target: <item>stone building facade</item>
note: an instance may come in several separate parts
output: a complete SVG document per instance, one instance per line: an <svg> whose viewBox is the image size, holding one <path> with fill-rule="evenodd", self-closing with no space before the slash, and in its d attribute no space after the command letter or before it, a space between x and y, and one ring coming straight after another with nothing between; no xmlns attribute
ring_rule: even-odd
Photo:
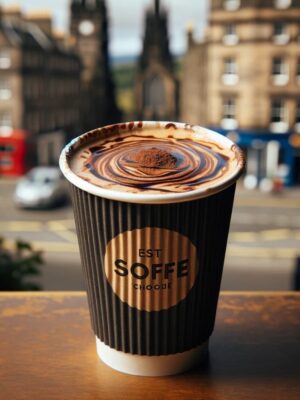
<svg viewBox="0 0 300 400"><path fill-rule="evenodd" d="M174 73L174 63L170 52L167 21L168 22L166 10L161 7L159 0L155 0L154 5L147 10L145 18L145 28L143 42L143 49L138 61L135 90L136 108L137 118L148 120L178 120L178 83Z"/></svg>
<svg viewBox="0 0 300 400"><path fill-rule="evenodd" d="M244 148L249 155L248 172L258 185L262 179L274 175L279 164L286 166L285 183L290 184L297 176L298 150L291 148L291 135L300 134L300 0L212 0L207 33L202 43L194 43L192 32L188 33L189 48L184 60L183 75L181 91L181 119L191 123L204 125L218 130L222 133L230 136ZM274 142L269 146L270 141Z"/></svg>
<svg viewBox="0 0 300 400"><path fill-rule="evenodd" d="M109 66L108 47L108 20L105 0L71 0L70 5L70 33L66 34L57 33L52 28L51 16L45 10L24 15L18 6L0 8L0 174L4 174L12 164L14 145L6 144L9 134L14 140L23 136L30 142L30 165L57 165L61 150L67 141L85 131L106 124L120 121L121 116L115 102L114 87Z"/></svg>
<svg viewBox="0 0 300 400"><path fill-rule="evenodd" d="M66 135L73 135L77 133L81 123L80 118L79 98L80 88L80 59L74 51L58 43L52 30L50 15L44 12L37 13L25 16L17 6L12 8L2 9L0 15L0 136L8 137L15 130L23 130L29 132L36 150L30 154L32 164L38 163L47 165L56 164L61 150L67 139ZM11 155L1 147L0 161L8 165Z"/></svg>

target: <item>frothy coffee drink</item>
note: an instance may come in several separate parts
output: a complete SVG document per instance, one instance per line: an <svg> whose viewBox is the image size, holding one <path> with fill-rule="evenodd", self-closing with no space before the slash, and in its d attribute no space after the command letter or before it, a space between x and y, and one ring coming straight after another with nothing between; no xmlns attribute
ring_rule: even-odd
<svg viewBox="0 0 300 400"><path fill-rule="evenodd" d="M197 189L201 187L208 187L213 183L222 183L237 165L238 157L235 147L226 148L206 134L205 130L197 132L190 128L176 128L174 124L170 124L165 127L150 128L139 123L135 127L129 124L113 125L111 131L107 128L103 128L98 131L94 131L94 138L81 143L72 158L70 165L73 172L83 179L95 185L103 188L134 193L140 192L158 194L164 193L185 192Z"/></svg>
<svg viewBox="0 0 300 400"><path fill-rule="evenodd" d="M98 355L103 361L117 370L131 374L154 376L177 374L194 367L207 358L208 343L213 330L236 182L244 167L244 158L240 149L228 139L207 129L182 123L144 121L136 121L102 127L86 133L72 140L61 153L60 168L71 184L71 191L80 251L87 291L93 331L96 337Z"/></svg>

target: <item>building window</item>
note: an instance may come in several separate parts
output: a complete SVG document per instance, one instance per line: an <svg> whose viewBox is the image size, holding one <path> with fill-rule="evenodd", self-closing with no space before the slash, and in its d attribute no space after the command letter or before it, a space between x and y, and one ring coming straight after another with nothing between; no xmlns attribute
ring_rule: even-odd
<svg viewBox="0 0 300 400"><path fill-rule="evenodd" d="M283 133L287 132L288 128L288 116L286 107L283 100L281 99L274 99L273 101L272 99L271 110L271 115L270 128L271 132L276 133Z"/></svg>
<svg viewBox="0 0 300 400"><path fill-rule="evenodd" d="M11 98L12 94L10 83L7 79L0 79L0 100L7 100Z"/></svg>
<svg viewBox="0 0 300 400"><path fill-rule="evenodd" d="M225 58L224 63L223 77L222 77L224 86L225 85L230 86L236 85L238 83L239 79L237 72L237 67L236 62L234 58Z"/></svg>
<svg viewBox="0 0 300 400"><path fill-rule="evenodd" d="M1 131L10 130L12 129L12 118L10 113L8 112L2 112L4 113L0 113L0 129Z"/></svg>
<svg viewBox="0 0 300 400"><path fill-rule="evenodd" d="M230 24L225 25L223 39L223 43L226 45L235 45L237 44L239 40L236 30L236 25L232 23L228 23Z"/></svg>
<svg viewBox="0 0 300 400"><path fill-rule="evenodd" d="M164 83L160 75L154 75L145 80L144 85L143 92L144 96L143 101L144 106L151 114L154 119L163 113L165 109L166 103L166 97Z"/></svg>
<svg viewBox="0 0 300 400"><path fill-rule="evenodd" d="M280 45L284 45L288 43L290 39L290 36L288 31L288 27L286 23L282 22L277 22L274 24L274 28L273 35L274 43Z"/></svg>
<svg viewBox="0 0 300 400"><path fill-rule="evenodd" d="M300 133L300 100L298 100L296 107L295 125L295 129L297 133Z"/></svg>
<svg viewBox="0 0 300 400"><path fill-rule="evenodd" d="M227 75L236 75L237 71L236 63L235 59L231 58L226 58L224 61L224 74Z"/></svg>
<svg viewBox="0 0 300 400"><path fill-rule="evenodd" d="M10 53L6 50L1 50L0 53L0 69L7 69L11 67L11 60Z"/></svg>
<svg viewBox="0 0 300 400"><path fill-rule="evenodd" d="M240 6L240 0L224 0L224 6L225 10L229 11L233 11L237 10Z"/></svg>
<svg viewBox="0 0 300 400"><path fill-rule="evenodd" d="M228 130L237 129L238 125L236 118L236 102L234 98L225 98L223 102L223 113L221 123L222 128Z"/></svg>
<svg viewBox="0 0 300 400"><path fill-rule="evenodd" d="M15 147L13 145L9 144L0 144L0 154L1 152L4 153L11 153L15 151Z"/></svg>
<svg viewBox="0 0 300 400"><path fill-rule="evenodd" d="M272 76L273 84L277 86L282 86L287 84L289 79L288 68L288 66L284 59L279 57L275 57L273 60L272 67Z"/></svg>
<svg viewBox="0 0 300 400"><path fill-rule="evenodd" d="M11 168L12 166L12 160L9 158L1 158L0 161L0 166L4 168Z"/></svg>
<svg viewBox="0 0 300 400"><path fill-rule="evenodd" d="M275 8L282 9L286 9L290 7L292 2L292 0L275 0L274 3Z"/></svg>

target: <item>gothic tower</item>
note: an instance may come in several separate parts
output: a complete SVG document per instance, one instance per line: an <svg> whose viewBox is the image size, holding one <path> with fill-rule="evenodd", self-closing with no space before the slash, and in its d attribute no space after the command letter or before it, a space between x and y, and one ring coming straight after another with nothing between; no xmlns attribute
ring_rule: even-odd
<svg viewBox="0 0 300 400"><path fill-rule="evenodd" d="M82 103L82 122L84 130L88 130L110 123L119 121L120 115L115 102L114 86L109 66L108 47L108 20L105 0L72 0L71 5L71 34L76 49L80 55L82 67L81 79Z"/></svg>
<svg viewBox="0 0 300 400"><path fill-rule="evenodd" d="M138 62L138 70L136 80L136 100L137 116L139 119L160 120L176 120L178 117L178 84L174 74L174 69L173 60L169 48L169 42L167 22L167 13L160 5L160 0L155 0L153 6L146 11L145 22L145 29L143 41L143 50Z"/></svg>

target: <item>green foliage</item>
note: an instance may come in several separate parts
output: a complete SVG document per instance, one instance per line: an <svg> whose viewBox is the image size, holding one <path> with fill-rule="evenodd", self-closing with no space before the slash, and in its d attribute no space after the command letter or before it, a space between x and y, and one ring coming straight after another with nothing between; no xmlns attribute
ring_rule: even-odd
<svg viewBox="0 0 300 400"><path fill-rule="evenodd" d="M39 290L42 288L37 284L32 282L28 282L26 278L31 277L39 276L41 272L40 267L44 264L41 251L34 251L29 243L17 240L12 250L8 249L5 245L4 239L0 237L0 291L20 291Z"/></svg>
<svg viewBox="0 0 300 400"><path fill-rule="evenodd" d="M114 66L113 71L114 79L116 87L116 93L118 106L122 109L126 116L132 114L135 108L134 97L134 87L135 81L136 67L134 63L130 63L128 64L122 64Z"/></svg>
<svg viewBox="0 0 300 400"><path fill-rule="evenodd" d="M117 91L121 90L132 89L133 89L135 80L136 69L135 64L122 64L114 66L113 71L114 79L116 86Z"/></svg>
<svg viewBox="0 0 300 400"><path fill-rule="evenodd" d="M175 73L178 79L179 78L180 78L182 74L182 65L183 67L182 62L183 62L182 57L177 57L175 60L174 67L175 65Z"/></svg>

